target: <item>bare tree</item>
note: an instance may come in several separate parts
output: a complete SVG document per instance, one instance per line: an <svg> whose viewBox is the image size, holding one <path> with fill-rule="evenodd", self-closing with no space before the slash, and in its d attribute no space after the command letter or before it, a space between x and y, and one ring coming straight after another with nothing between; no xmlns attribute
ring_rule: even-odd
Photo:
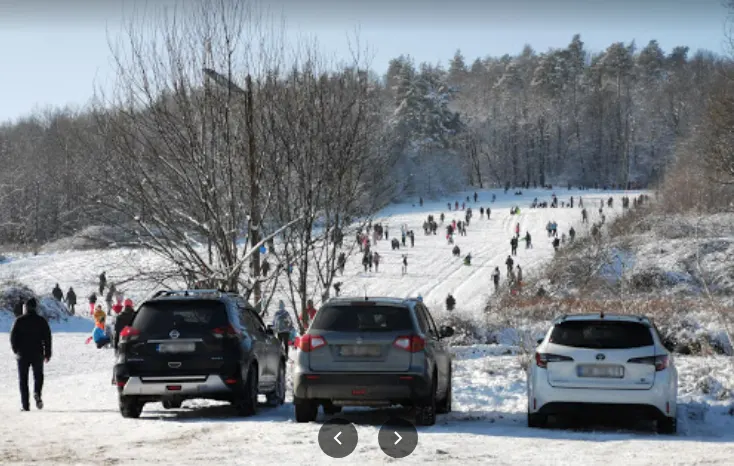
<svg viewBox="0 0 734 466"><path fill-rule="evenodd" d="M258 193L263 190L259 176L266 153L256 148L251 86L245 99L230 87L205 83L205 69L222 70L230 83L239 75L265 75L265 70L277 68L281 55L277 38L267 26L265 18L247 4L222 0L202 2L194 11L167 11L159 16L131 22L125 34L126 43L113 50L120 79L116 93L111 96L100 93L97 121L98 132L93 142L106 157L96 177L105 188L96 200L106 221L125 229L136 238L138 243L165 258L179 276L190 285L222 286L234 290L257 283L247 279L249 258L264 241L246 237L254 231L265 214ZM290 218L287 225L299 220Z"/></svg>

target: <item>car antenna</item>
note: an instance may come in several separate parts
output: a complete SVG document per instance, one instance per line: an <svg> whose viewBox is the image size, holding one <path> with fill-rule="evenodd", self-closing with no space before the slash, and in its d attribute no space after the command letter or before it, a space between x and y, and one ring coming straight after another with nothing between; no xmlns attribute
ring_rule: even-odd
<svg viewBox="0 0 734 466"><path fill-rule="evenodd" d="M367 295L366 286L367 285L363 286L364 294L364 300L367 301L369 300Z"/></svg>

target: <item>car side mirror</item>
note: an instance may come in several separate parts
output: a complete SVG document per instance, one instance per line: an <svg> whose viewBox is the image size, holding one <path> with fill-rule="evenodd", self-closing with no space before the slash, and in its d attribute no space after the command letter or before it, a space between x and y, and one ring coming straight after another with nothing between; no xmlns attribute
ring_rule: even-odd
<svg viewBox="0 0 734 466"><path fill-rule="evenodd" d="M544 339L545 338L541 338L537 340L537 344L539 345L543 343Z"/></svg>
<svg viewBox="0 0 734 466"><path fill-rule="evenodd" d="M453 336L455 332L453 328L448 326L442 326L440 329L440 337L443 338L447 338Z"/></svg>

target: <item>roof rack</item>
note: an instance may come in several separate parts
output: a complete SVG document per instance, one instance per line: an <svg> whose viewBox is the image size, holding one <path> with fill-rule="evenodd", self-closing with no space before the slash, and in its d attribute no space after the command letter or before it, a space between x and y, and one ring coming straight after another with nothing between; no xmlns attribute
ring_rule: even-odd
<svg viewBox="0 0 734 466"><path fill-rule="evenodd" d="M222 289L188 289L186 290L161 290L155 293L153 297L168 296L180 296L213 295L211 294L218 295L231 294L235 292L228 292Z"/></svg>

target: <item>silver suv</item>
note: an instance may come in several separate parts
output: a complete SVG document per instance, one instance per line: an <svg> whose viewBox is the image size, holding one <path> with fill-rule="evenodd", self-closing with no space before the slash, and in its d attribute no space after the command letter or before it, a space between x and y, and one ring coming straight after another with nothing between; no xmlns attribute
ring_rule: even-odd
<svg viewBox="0 0 734 466"><path fill-rule="evenodd" d="M328 416L340 412L343 406L381 406L400 405L414 408L417 425L434 425L437 413L448 413L451 409L451 358L445 338L452 336L454 332L450 327L437 327L426 306L416 299L387 298L346 298L329 299L317 313L311 326L306 333L297 340L297 352L294 373L294 403L297 422L309 422L316 419L320 405Z"/></svg>

